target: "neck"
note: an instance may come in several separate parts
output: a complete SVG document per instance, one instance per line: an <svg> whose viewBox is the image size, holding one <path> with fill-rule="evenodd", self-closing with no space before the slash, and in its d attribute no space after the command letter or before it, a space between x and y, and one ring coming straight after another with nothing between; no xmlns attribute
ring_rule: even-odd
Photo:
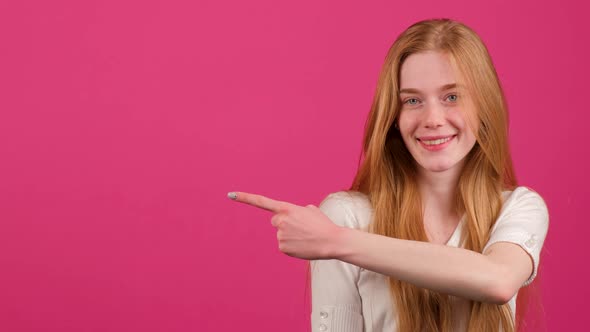
<svg viewBox="0 0 590 332"><path fill-rule="evenodd" d="M448 216L456 214L455 205L455 197L457 193L457 188L461 167L455 167L444 172L433 172L422 169L419 171L418 182L419 190L424 204L425 214L432 215L431 214Z"/></svg>

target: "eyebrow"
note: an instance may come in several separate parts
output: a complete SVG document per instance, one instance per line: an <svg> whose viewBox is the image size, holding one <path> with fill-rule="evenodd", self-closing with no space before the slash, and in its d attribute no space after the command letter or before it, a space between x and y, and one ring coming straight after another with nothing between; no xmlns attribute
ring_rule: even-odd
<svg viewBox="0 0 590 332"><path fill-rule="evenodd" d="M446 84L441 87L440 90L440 91L444 91L456 88L460 88L459 89L463 88L463 86L459 84L453 83L449 83L451 84ZM399 92L400 94L405 93L411 94L412 93L420 93L420 90L412 88L408 88L404 89L401 89Z"/></svg>

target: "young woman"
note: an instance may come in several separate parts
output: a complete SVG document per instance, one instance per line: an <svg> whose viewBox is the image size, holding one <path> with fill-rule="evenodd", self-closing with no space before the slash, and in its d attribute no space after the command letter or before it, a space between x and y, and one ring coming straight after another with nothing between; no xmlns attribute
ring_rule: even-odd
<svg viewBox="0 0 590 332"><path fill-rule="evenodd" d="M312 205L302 207L247 193L231 192L230 198L275 212L271 222L278 230L279 249L289 255L311 260L312 290L312 331L515 331L516 294L536 277L539 256L548 228L548 212L543 199L531 189L517 186L509 153L506 103L492 62L484 44L472 30L458 22L442 19L418 22L402 33L388 51L366 126L362 162L350 190L329 194L317 208Z"/></svg>

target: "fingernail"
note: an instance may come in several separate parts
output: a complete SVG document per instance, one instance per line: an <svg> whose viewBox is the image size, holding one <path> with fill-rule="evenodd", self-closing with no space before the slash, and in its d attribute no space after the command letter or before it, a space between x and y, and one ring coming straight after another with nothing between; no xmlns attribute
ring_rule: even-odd
<svg viewBox="0 0 590 332"><path fill-rule="evenodd" d="M227 195L227 197L233 200L236 200L237 198L237 194L234 192L229 192Z"/></svg>

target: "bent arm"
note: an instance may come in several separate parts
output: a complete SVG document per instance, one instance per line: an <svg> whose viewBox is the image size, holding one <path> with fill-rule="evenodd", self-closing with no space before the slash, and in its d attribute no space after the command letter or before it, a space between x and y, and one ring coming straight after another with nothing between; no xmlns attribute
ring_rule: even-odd
<svg viewBox="0 0 590 332"><path fill-rule="evenodd" d="M548 210L543 200L536 192L524 187L517 187L505 201L499 216L491 231L490 239L484 248L483 254L465 249L425 242L398 239L349 229L340 229L336 233L331 247L336 258L351 264L425 288L444 293L477 301L501 304L508 302L522 286L528 285L536 275L540 252L548 230L549 220Z"/></svg>
<svg viewBox="0 0 590 332"><path fill-rule="evenodd" d="M334 255L336 259L428 289L477 301L501 304L508 302L532 273L533 261L521 247L512 243L502 242L496 243L489 247L484 255L470 250L425 242L397 239L351 229L343 228L337 238Z"/></svg>

